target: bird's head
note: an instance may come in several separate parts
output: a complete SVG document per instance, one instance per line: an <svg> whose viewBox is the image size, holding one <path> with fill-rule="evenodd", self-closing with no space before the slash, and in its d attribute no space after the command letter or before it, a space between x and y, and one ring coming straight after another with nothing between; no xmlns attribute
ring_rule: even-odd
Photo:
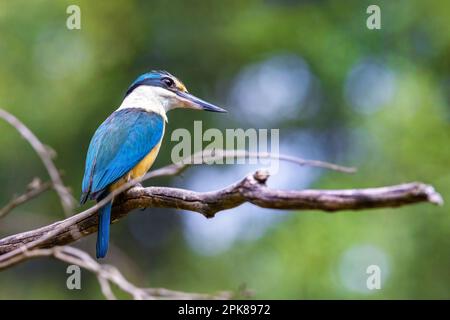
<svg viewBox="0 0 450 320"><path fill-rule="evenodd" d="M185 108L210 111L215 112L228 112L221 108L196 97L188 92L184 84L174 76L165 71L151 71L140 76L131 84L126 93L126 97L134 96L132 100L146 100L148 103L157 102L163 106L165 112L172 109L179 108Z"/></svg>

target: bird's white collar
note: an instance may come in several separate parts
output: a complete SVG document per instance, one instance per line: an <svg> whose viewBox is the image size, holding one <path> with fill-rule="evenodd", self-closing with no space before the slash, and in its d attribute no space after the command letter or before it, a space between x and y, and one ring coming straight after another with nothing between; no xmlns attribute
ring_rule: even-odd
<svg viewBox="0 0 450 320"><path fill-rule="evenodd" d="M138 108L143 109L148 112L154 112L162 116L166 123L168 121L166 112L174 107L176 103L176 99L175 94L169 91L159 87L149 86L142 85L138 87L132 91L129 95L127 95L120 106L117 110L120 110L130 108Z"/></svg>

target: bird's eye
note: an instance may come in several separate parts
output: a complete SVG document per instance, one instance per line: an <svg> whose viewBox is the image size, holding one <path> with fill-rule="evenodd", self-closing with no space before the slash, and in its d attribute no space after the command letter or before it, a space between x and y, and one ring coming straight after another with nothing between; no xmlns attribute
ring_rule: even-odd
<svg viewBox="0 0 450 320"><path fill-rule="evenodd" d="M162 80L165 85L170 88L173 88L175 86L175 82L170 78L163 78Z"/></svg>

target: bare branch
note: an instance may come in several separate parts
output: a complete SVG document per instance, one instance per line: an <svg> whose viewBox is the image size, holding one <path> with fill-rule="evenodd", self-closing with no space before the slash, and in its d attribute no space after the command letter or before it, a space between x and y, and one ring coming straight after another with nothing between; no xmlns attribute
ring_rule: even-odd
<svg viewBox="0 0 450 320"><path fill-rule="evenodd" d="M355 171L355 169L341 166L325 162L313 160L307 160L297 157L266 153L252 153L245 150L204 150L184 159L181 162L170 165L149 173L143 177L129 181L120 187L116 189L106 197L94 206L83 212L77 215L75 219L82 221L94 213L115 197L142 181L159 176L177 175L193 164L200 163L210 163L215 160L230 157L256 157L278 159L291 162L302 165L308 165L313 166L350 173ZM25 250L30 250L40 246L58 235L59 229L55 229L38 238L27 242L22 246L6 253L0 257L0 269L2 265L2 261L6 263L3 267L9 266L10 264L14 264L15 256L20 255ZM69 227L71 235L80 233L79 226L77 221L63 221L59 227L62 228Z"/></svg>
<svg viewBox="0 0 450 320"><path fill-rule="evenodd" d="M208 218L212 218L217 212L236 207L244 203L249 202L260 207L287 210L319 210L331 212L342 210L358 210L374 208L394 207L423 202L427 202L439 205L443 203L441 196L431 186L420 183L410 183L386 187L363 189L333 190L280 190L268 188L265 183L269 176L266 171L257 171L240 181L220 190L207 192L198 192L181 189L165 187L151 187L145 188L137 186L130 189L115 199L112 214L112 222L116 222L134 209L151 207L172 208L194 211L202 214ZM103 203L101 202L95 206L81 213L61 221L30 231L10 236L0 240L0 269L8 267L18 262L23 252L36 248L46 248L71 243L87 235L97 231L98 218L96 212Z"/></svg>
<svg viewBox="0 0 450 320"><path fill-rule="evenodd" d="M112 300L116 299L110 284L113 284L125 292L129 294L136 300L172 299L183 299L187 300L198 299L229 299L233 297L233 293L226 291L213 294L205 294L181 292L160 288L139 288L127 280L116 267L109 265L104 265L100 264L85 252L76 248L68 246L57 246L49 249L36 249L29 251L25 251L21 257L21 261L32 258L41 257L52 257L67 263L77 265L93 273L97 276L102 292L107 299Z"/></svg>
<svg viewBox="0 0 450 320"><path fill-rule="evenodd" d="M145 180L156 177L165 176L173 176L181 173L194 164L212 164L216 161L228 158L250 158L273 159L285 161L300 165L332 170L345 173L352 173L356 172L356 168L352 167L347 167L327 162L316 160L311 160L287 155L270 153L268 152L250 152L246 150L233 150L214 149L210 150L204 150L187 157L181 161L149 172L146 175L142 180Z"/></svg>
<svg viewBox="0 0 450 320"><path fill-rule="evenodd" d="M28 141L41 159L48 172L52 182L53 186L59 197L64 211L67 217L73 213L75 201L69 190L64 185L57 169L52 160L52 151L47 147L19 120L13 115L2 109L0 109L0 118L2 118L17 130L21 134L24 139Z"/></svg>
<svg viewBox="0 0 450 320"><path fill-rule="evenodd" d="M0 218L2 218L15 208L33 199L48 190L52 187L52 182L43 182L38 178L36 177L28 184L26 192L23 194L18 196L14 196L3 208L0 208Z"/></svg>

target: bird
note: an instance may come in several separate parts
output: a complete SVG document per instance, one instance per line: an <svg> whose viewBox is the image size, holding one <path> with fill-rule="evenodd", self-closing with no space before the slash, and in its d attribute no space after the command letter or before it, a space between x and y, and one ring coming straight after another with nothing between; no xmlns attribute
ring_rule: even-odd
<svg viewBox="0 0 450 320"><path fill-rule="evenodd" d="M96 130L89 144L85 165L80 203L83 204L90 200L100 201L129 181L143 177L153 164L158 154L164 134L168 111L177 108L202 110L223 113L227 111L217 106L207 102L189 93L184 84L177 78L166 71L153 70L139 76L128 88L121 104ZM96 247L96 255L97 259L105 257L108 251L110 222L112 205L114 198L113 198L98 210L98 229Z"/></svg>

